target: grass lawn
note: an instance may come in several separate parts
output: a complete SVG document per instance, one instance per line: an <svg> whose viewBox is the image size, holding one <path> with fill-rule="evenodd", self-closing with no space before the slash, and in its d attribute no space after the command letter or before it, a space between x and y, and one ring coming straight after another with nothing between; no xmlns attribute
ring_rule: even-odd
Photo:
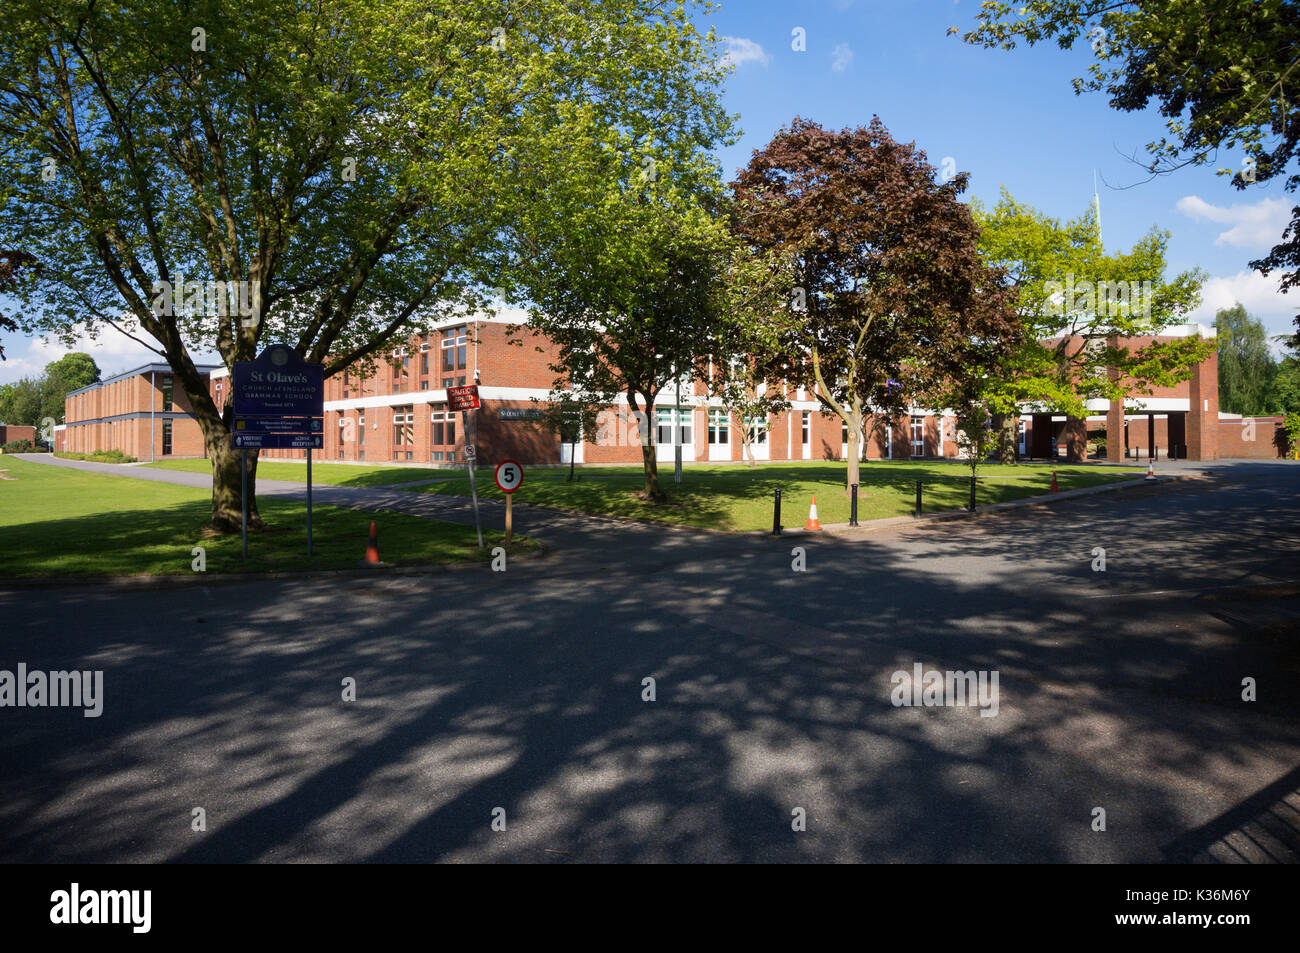
<svg viewBox="0 0 1300 953"><path fill-rule="evenodd" d="M684 467L683 484L674 485L672 464L660 466L660 481L670 500L665 506L650 506L636 496L643 486L641 467L600 468L580 472L581 481L567 482L567 470L533 470L525 473L525 482L515 495L516 502L555 506L595 514L613 515L736 531L771 529L773 514L773 490L782 489L782 523L786 528L805 525L812 496L816 494L821 524L848 523L851 508L844 486L845 464L841 462L765 463L757 467L701 465ZM923 480L923 506L926 513L966 507L969 497L969 467L962 463L871 461L862 463L859 496L859 521L905 515L914 510L916 480ZM1022 465L1011 466L987 465L980 467L977 488L977 506L1048 493L1053 469L1057 472L1058 489L1066 490L1133 478L1145 470L1082 466ZM462 479L410 489L416 492L469 495L469 480ZM477 489L481 498L500 499L502 495L489 471L478 474Z"/></svg>
<svg viewBox="0 0 1300 953"><path fill-rule="evenodd" d="M390 564L432 565L490 560L490 548L501 543L503 533L484 531L485 550L479 551L474 529L396 513L371 513L327 506L313 507L313 558L306 558L305 503L267 498L258 502L263 519L274 527L269 533L249 533L249 560L240 559L240 536L207 538L202 530L210 516L210 491L28 462L6 455L0 458L0 577L159 574L192 574L193 546L205 547L207 572L257 572L352 568L363 558L371 519L377 522L380 559ZM510 552L535 550L534 541L516 535Z"/></svg>
<svg viewBox="0 0 1300 953"><path fill-rule="evenodd" d="M360 487L378 486L436 479L455 475L456 471L431 468L401 467L319 463L314 458L312 469L313 483ZM306 483L306 463L269 460L259 460L257 472L259 478ZM158 462L146 465L154 468L207 474L211 473L211 462L206 459L183 459Z"/></svg>

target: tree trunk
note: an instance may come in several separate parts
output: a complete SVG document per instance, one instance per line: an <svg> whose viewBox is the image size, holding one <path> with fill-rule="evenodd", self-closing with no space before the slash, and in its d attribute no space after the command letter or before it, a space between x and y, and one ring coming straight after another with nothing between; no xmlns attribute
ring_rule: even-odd
<svg viewBox="0 0 1300 953"><path fill-rule="evenodd" d="M220 533L237 533L241 531L242 513L242 473L244 451L232 449L229 429L221 418L212 419L198 411L195 415L203 433L205 445L212 464L212 493L211 528ZM256 497L256 474L258 451L248 451L247 464L248 468L249 530L262 530L264 526L258 511Z"/></svg>
<svg viewBox="0 0 1300 953"><path fill-rule="evenodd" d="M647 499L656 504L665 502L667 497L659 484L657 468L657 449L652 441L646 441L642 446L644 477L644 492Z"/></svg>
<svg viewBox="0 0 1300 953"><path fill-rule="evenodd" d="M654 395L640 394L644 402L645 412L639 419L645 423L638 426L638 435L641 445L643 459L644 491L647 500L656 504L666 502L667 498L659 483L657 465L657 449L655 443L655 427L650 415L654 405ZM634 414L639 412L634 393L628 391L629 408Z"/></svg>
<svg viewBox="0 0 1300 953"><path fill-rule="evenodd" d="M998 450L999 462L1004 465L1015 465L1018 461L1018 455L1017 426L1018 416L1013 414L994 414L994 427L998 435Z"/></svg>
<svg viewBox="0 0 1300 953"><path fill-rule="evenodd" d="M851 493L852 484L860 484L860 449L862 437L862 419L861 402L859 398L854 397L848 421L847 450L848 457L846 479L846 493Z"/></svg>

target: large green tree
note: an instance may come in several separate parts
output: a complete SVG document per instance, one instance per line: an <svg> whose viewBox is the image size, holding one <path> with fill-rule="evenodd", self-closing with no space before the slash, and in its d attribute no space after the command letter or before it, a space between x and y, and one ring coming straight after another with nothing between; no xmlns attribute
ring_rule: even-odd
<svg viewBox="0 0 1300 953"><path fill-rule="evenodd" d="M1125 395L1183 381L1214 350L1214 342L1191 336L1136 345L1124 343L1119 339L1151 337L1180 322L1197 303L1204 274L1196 268L1166 279L1166 251L1170 233L1152 228L1130 251L1107 254L1101 242L1093 210L1065 223L1019 201L1004 189L998 203L990 209L977 202L972 207L980 228L979 249L985 261L1002 269L1018 293L1018 313L1025 330L1013 360L985 375L985 397L1004 426L1000 443L1003 453L1012 442L1006 434L1024 405L1079 418L1087 415L1087 401L1097 399L1122 400Z"/></svg>
<svg viewBox="0 0 1300 953"><path fill-rule="evenodd" d="M83 352L73 352L45 366L41 387L42 397L41 419L51 419L58 423L64 423L66 395L72 391L86 387L102 379L100 370L91 355Z"/></svg>
<svg viewBox="0 0 1300 953"><path fill-rule="evenodd" d="M1300 173L1287 171L1300 151L1300 3L1290 0L984 0L976 27L962 37L968 43L1011 50L1019 40L1031 45L1052 40L1065 50L1086 39L1096 55L1086 77L1074 79L1075 91L1103 91L1114 109L1140 112L1154 103L1166 119L1168 135L1147 145L1149 171L1156 175L1189 164L1226 161L1220 170L1240 190L1281 176L1289 192L1300 188ZM1288 227L1268 256L1249 264L1267 274L1273 270L1285 271L1280 286L1286 290L1300 285L1300 207L1297 203Z"/></svg>
<svg viewBox="0 0 1300 953"><path fill-rule="evenodd" d="M252 359L269 342L283 341L333 375L419 330L445 310L476 300L467 291L503 284L507 226L549 196L539 181L566 192L567 151L596 143L632 146L648 157L695 150L720 118L713 87L723 69L715 40L696 29L692 0L364 0L131 0L9 0L0 11L0 232L43 262L42 278L18 282L24 323L72 336L81 322L118 328L151 346L170 364L194 411L213 465L212 525L225 532L239 527L241 461L230 445L230 409L213 404L192 359L196 348L215 349L227 366ZM249 489L255 488L256 454L248 462Z"/></svg>
<svg viewBox="0 0 1300 953"><path fill-rule="evenodd" d="M927 402L980 365L1013 348L1020 331L1012 309L1014 293L995 269L984 266L977 251L979 230L967 206L957 199L968 183L964 173L945 183L915 145L895 142L877 116L868 126L831 131L798 117L755 154L733 184L735 231L756 256L789 270L784 309L767 315L780 344L761 376L812 386L819 403L845 423L849 434L846 485L859 483L859 449L868 417L876 414L887 420L905 412L910 404Z"/></svg>
<svg viewBox="0 0 1300 953"><path fill-rule="evenodd" d="M1267 333L1262 323L1248 314L1244 306L1238 303L1231 308L1219 310L1216 315L1218 354L1218 387L1220 408L1225 412L1249 415L1268 413L1275 409L1268 406L1277 367L1268 346Z"/></svg>

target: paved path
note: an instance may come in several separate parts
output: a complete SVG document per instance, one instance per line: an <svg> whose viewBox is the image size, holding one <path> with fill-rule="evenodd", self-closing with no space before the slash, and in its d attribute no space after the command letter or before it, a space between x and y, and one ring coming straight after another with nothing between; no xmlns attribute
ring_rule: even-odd
<svg viewBox="0 0 1300 953"><path fill-rule="evenodd" d="M1206 478L1006 511L974 520L911 525L854 539L730 537L521 510L521 530L552 540L553 555L494 573L237 583L151 592L84 585L50 593L0 589L5 668L104 670L106 702L100 719L54 709L0 709L0 860L335 861L1033 861L1296 860L1300 773L1300 652L1300 467L1237 464L1206 468ZM999 672L998 715L982 718L977 707L894 707L891 676L919 662L928 669ZM438 508L442 499L372 489L361 502ZM209 830L191 832L190 810L205 807ZM808 572L791 571L793 546L804 546ZM1242 702L1242 678L1257 679L1258 701ZM356 678L357 701L340 700L340 681ZM505 808L508 830L491 831L495 807ZM794 809L807 811L807 831L790 830ZM1094 808L1106 809L1107 831L1092 831ZM655 678L656 701L641 700L646 677ZM1091 570L1099 546L1106 548L1106 572Z"/></svg>

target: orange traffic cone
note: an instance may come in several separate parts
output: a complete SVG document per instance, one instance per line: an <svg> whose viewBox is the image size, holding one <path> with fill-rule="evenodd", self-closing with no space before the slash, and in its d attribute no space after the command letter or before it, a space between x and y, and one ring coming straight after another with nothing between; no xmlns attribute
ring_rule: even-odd
<svg viewBox="0 0 1300 953"><path fill-rule="evenodd" d="M1147 481L1156 481L1157 479L1154 473L1153 463L1149 461L1148 469L1148 473L1144 479Z"/></svg>
<svg viewBox="0 0 1300 953"><path fill-rule="evenodd" d="M1051 488L1050 491L1052 493L1058 493L1057 477L1057 473L1053 469L1052 474Z"/></svg>
<svg viewBox="0 0 1300 953"><path fill-rule="evenodd" d="M814 494L811 501L809 516L804 530L811 531L820 531L822 528L819 523L817 506Z"/></svg>
<svg viewBox="0 0 1300 953"><path fill-rule="evenodd" d="M367 565L383 565L380 561L377 546L377 530L375 521L372 520L370 527L368 540L364 562Z"/></svg>

